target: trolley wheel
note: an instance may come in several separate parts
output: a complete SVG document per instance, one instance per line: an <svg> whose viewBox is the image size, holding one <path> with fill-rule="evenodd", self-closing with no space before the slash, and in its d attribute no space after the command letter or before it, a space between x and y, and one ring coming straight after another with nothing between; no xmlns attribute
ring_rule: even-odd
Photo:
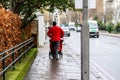
<svg viewBox="0 0 120 80"><path fill-rule="evenodd" d="M63 52L59 51L58 53L58 57L60 60L63 56Z"/></svg>
<svg viewBox="0 0 120 80"><path fill-rule="evenodd" d="M61 59L63 57L63 53L61 52L62 51L58 52L58 59ZM49 59L53 59L53 56L51 52L49 52Z"/></svg>
<svg viewBox="0 0 120 80"><path fill-rule="evenodd" d="M52 53L49 51L49 59L53 59Z"/></svg>

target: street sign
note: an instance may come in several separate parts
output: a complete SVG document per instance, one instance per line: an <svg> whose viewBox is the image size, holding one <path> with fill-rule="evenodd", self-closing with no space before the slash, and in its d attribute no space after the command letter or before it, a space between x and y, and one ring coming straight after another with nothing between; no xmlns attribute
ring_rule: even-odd
<svg viewBox="0 0 120 80"><path fill-rule="evenodd" d="M88 9L95 9L96 7L96 0L88 0ZM83 0L75 0L75 8L78 9L83 9Z"/></svg>

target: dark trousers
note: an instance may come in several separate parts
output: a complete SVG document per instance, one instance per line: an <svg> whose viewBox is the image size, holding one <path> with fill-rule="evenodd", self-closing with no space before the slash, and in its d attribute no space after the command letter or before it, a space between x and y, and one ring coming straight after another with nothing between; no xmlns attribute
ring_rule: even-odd
<svg viewBox="0 0 120 80"><path fill-rule="evenodd" d="M53 41L51 42L52 44L52 51L51 51L53 58L58 58L58 50L60 42L58 41Z"/></svg>

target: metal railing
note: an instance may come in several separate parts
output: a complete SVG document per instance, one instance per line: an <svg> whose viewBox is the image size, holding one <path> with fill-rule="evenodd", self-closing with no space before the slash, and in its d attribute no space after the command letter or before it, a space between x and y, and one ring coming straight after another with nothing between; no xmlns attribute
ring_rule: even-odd
<svg viewBox="0 0 120 80"><path fill-rule="evenodd" d="M1 53L0 54L0 58L1 68L2 68L0 72L0 76L4 79L2 80L5 80L5 74L8 69L12 66L13 70L15 69L14 66L14 65L18 60L20 64L21 62L21 57L24 56L25 58L25 53L29 54L28 53L28 49L29 51L34 45L33 40L34 42L34 38L33 37L29 39L11 48Z"/></svg>

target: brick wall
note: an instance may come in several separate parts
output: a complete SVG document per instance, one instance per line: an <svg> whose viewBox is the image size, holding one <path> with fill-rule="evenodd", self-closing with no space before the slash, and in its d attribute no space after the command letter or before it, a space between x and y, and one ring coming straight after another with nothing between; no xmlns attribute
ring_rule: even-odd
<svg viewBox="0 0 120 80"><path fill-rule="evenodd" d="M100 18L102 18L103 12L103 0L96 0L96 9L89 9L89 18L93 18L95 15L99 15Z"/></svg>

